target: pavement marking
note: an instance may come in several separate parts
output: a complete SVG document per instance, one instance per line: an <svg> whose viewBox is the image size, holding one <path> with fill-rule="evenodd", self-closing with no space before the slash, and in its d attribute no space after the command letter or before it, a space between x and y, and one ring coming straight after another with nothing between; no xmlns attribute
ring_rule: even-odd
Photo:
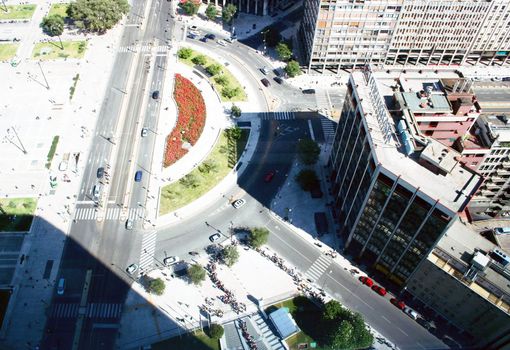
<svg viewBox="0 0 510 350"><path fill-rule="evenodd" d="M415 343L423 349L425 349L427 348L418 342Z"/></svg>
<svg viewBox="0 0 510 350"><path fill-rule="evenodd" d="M312 263L312 259L311 261L307 256L304 255L299 251L293 247L291 246L285 241L279 237L274 235L272 235L272 237L276 237L281 241L288 247L292 250L296 252L299 255L305 260L311 263ZM266 225L266 228L270 229L271 228ZM273 220L275 220L274 218Z"/></svg>
<svg viewBox="0 0 510 350"><path fill-rule="evenodd" d="M77 220L94 220L98 218L98 213L95 208L89 207L83 208L76 208L74 219ZM110 207L105 210L103 218L106 220L122 220L121 216L122 212L122 208L118 207ZM136 208L129 208L128 215L128 219L135 220L143 218L145 213L145 209L140 207Z"/></svg>
<svg viewBox="0 0 510 350"><path fill-rule="evenodd" d="M156 247L156 242L157 238L156 231L154 231L144 235L142 240L141 253L139 265L140 269L144 270L148 268L153 264L154 260L154 255Z"/></svg>
<svg viewBox="0 0 510 350"><path fill-rule="evenodd" d="M409 336L408 334L398 327L397 328L398 330L404 334L404 335ZM424 347L420 345L423 349Z"/></svg>
<svg viewBox="0 0 510 350"><path fill-rule="evenodd" d="M311 120L309 119L308 118L308 123L310 134L311 139L315 141L315 137L313 129Z"/></svg>
<svg viewBox="0 0 510 350"><path fill-rule="evenodd" d="M329 140L333 138L335 134L336 130L336 123L328 119L322 118L321 119L321 124L325 140Z"/></svg>
<svg viewBox="0 0 510 350"><path fill-rule="evenodd" d="M332 262L331 258L328 257L324 255L321 255L320 257L316 259L312 265L308 268L304 274L306 276L311 278L312 280L317 281L323 274L328 268L331 264Z"/></svg>
<svg viewBox="0 0 510 350"><path fill-rule="evenodd" d="M392 323L384 316L381 317L389 323Z"/></svg>
<svg viewBox="0 0 510 350"><path fill-rule="evenodd" d="M295 115L293 112L283 111L279 111L277 112L266 112L262 113L262 120L290 120L295 119Z"/></svg>
<svg viewBox="0 0 510 350"><path fill-rule="evenodd" d="M96 202L89 200L86 200L82 201L77 201L76 204L93 204ZM84 189L81 190L84 191Z"/></svg>

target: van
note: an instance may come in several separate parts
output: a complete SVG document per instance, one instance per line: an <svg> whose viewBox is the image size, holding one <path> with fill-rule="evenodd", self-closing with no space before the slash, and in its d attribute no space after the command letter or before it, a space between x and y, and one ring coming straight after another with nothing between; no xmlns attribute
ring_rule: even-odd
<svg viewBox="0 0 510 350"><path fill-rule="evenodd" d="M140 182L142 178L143 173L141 172L143 171L139 170L135 173L135 182Z"/></svg>
<svg viewBox="0 0 510 350"><path fill-rule="evenodd" d="M61 277L58 283L57 290L57 294L59 295L63 295L65 290L65 279Z"/></svg>

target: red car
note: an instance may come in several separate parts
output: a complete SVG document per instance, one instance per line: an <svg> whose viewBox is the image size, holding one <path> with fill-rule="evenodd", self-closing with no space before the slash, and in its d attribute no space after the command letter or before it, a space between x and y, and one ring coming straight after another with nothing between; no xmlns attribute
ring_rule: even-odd
<svg viewBox="0 0 510 350"><path fill-rule="evenodd" d="M379 295L384 296L387 294L387 291L383 288L377 285L374 285L370 288L372 288L372 290L379 294Z"/></svg>
<svg viewBox="0 0 510 350"><path fill-rule="evenodd" d="M405 308L405 304L404 302L399 300L395 298L391 298L390 301L391 303L401 310L403 310Z"/></svg>
<svg viewBox="0 0 510 350"><path fill-rule="evenodd" d="M371 279L365 276L361 276L360 278L359 276L359 280L364 284L370 287L372 287L374 283Z"/></svg>
<svg viewBox="0 0 510 350"><path fill-rule="evenodd" d="M272 170L270 171L265 175L264 180L266 182L270 182L273 178L275 174L275 172L276 171Z"/></svg>

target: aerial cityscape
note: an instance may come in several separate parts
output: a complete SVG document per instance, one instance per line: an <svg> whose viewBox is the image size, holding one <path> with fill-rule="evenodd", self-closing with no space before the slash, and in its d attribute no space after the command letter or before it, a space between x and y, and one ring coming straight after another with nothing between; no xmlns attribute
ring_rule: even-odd
<svg viewBox="0 0 510 350"><path fill-rule="evenodd" d="M510 0L0 0L0 349L10 350L174 350L510 349Z"/></svg>

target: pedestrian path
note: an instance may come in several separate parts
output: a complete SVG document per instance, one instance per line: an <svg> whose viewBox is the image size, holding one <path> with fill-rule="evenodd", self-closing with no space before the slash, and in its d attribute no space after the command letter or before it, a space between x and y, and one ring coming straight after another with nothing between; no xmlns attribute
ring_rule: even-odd
<svg viewBox="0 0 510 350"><path fill-rule="evenodd" d="M86 307L84 315L88 318L105 318L103 319L119 318L121 314L122 308L122 304L118 303L88 303ZM80 307L79 303L59 303L57 304L53 304L50 314L50 318L74 318L78 316L79 311Z"/></svg>
<svg viewBox="0 0 510 350"><path fill-rule="evenodd" d="M295 119L295 115L293 112L281 111L279 112L266 112L262 113L262 120L290 120Z"/></svg>
<svg viewBox="0 0 510 350"><path fill-rule="evenodd" d="M330 257L323 255L321 255L308 269L305 273L305 276L313 280L314 282L317 281L328 268L331 265L332 261Z"/></svg>
<svg viewBox="0 0 510 350"><path fill-rule="evenodd" d="M324 138L326 142L331 141L333 140L336 130L336 126L337 124L333 121L322 117L321 119L321 123L324 136Z"/></svg>
<svg viewBox="0 0 510 350"><path fill-rule="evenodd" d="M142 241L141 251L141 255L140 259L139 266L141 270L146 270L152 266L154 259L154 254L156 247L156 240L157 238L156 231L153 231L144 235Z"/></svg>
<svg viewBox="0 0 510 350"><path fill-rule="evenodd" d="M74 218L76 220L96 220L98 213L94 207L81 207L76 209L76 212ZM118 207L112 207L105 210L104 220L121 220L122 208ZM128 214L128 218L132 220L136 220L144 217L144 208L129 208Z"/></svg>

